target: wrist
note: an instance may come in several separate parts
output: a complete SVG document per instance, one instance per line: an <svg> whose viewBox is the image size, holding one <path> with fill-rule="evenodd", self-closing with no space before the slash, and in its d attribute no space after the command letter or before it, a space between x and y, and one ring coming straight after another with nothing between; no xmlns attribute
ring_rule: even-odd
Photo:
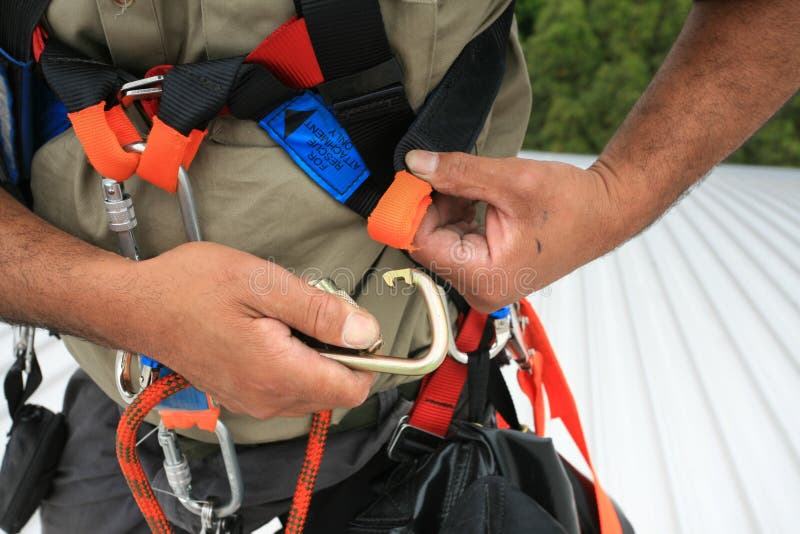
<svg viewBox="0 0 800 534"><path fill-rule="evenodd" d="M609 251L640 232L659 216L669 205L661 206L658 197L658 193L643 175L631 166L604 153L587 169L595 175L607 200L608 214L605 221L608 237L614 242L610 244Z"/></svg>
<svg viewBox="0 0 800 534"><path fill-rule="evenodd" d="M71 317L72 324L65 325L65 330L100 344L113 348L130 348L131 341L129 325L133 324L138 320L136 312L139 300L136 287L139 276L139 263L97 248L96 254L91 254L82 261L73 263L70 270L70 281L65 285L71 290L65 299L61 299L64 307L59 314L60 318Z"/></svg>

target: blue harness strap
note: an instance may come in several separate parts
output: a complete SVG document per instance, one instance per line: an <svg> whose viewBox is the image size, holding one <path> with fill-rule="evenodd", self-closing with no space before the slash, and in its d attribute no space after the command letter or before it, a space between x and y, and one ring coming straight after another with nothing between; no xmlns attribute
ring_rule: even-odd
<svg viewBox="0 0 800 534"><path fill-rule="evenodd" d="M46 84L34 73L35 63L33 56L32 35L50 0L0 0L0 162L7 182L25 192L28 188L32 158L36 148L69 126L62 106L53 96Z"/></svg>

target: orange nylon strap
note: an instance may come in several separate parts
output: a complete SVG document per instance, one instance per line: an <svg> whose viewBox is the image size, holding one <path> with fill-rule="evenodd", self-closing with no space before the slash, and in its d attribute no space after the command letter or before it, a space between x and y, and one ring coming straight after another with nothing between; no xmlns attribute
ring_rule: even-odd
<svg viewBox="0 0 800 534"><path fill-rule="evenodd" d="M202 430L213 433L215 432L220 413L220 407L215 405L209 396L208 403L211 408L204 410L186 410L164 409L159 410L159 415L164 426L169 429L188 429L196 426Z"/></svg>
<svg viewBox="0 0 800 534"><path fill-rule="evenodd" d="M164 123L156 115L153 119L153 125L148 138L147 147L141 156L137 172L140 177L157 186L171 193L176 193L178 181L178 171L191 140L189 136L185 136L176 130Z"/></svg>
<svg viewBox="0 0 800 534"><path fill-rule="evenodd" d="M105 110L105 101L76 112L66 114L73 126L76 135L80 141L91 164L102 176L122 182L127 179L135 173L139 160L139 155L125 152L120 145L116 134L109 124Z"/></svg>
<svg viewBox="0 0 800 534"><path fill-rule="evenodd" d="M367 227L370 238L394 248L411 250L413 246L413 239L416 233L428 207L432 201L431 196L432 188L428 183L405 171L400 171L395 174L394 181L386 191L369 217Z"/></svg>
<svg viewBox="0 0 800 534"><path fill-rule="evenodd" d="M551 418L560 418L589 466L593 479L601 533L606 534L622 534L622 529L615 509L610 499L603 489L592 463L581 424L576 403L544 329L532 306L525 298L520 301L520 312L530 320L523 333L526 345L534 348L542 355L542 382L547 392L551 411ZM528 389L535 389L533 374L527 373L530 379L526 378L530 383Z"/></svg>
<svg viewBox="0 0 800 534"><path fill-rule="evenodd" d="M185 149L183 157L182 165L187 171L190 167L192 162L195 157L208 130L199 130L195 129L190 132L189 141Z"/></svg>
<svg viewBox="0 0 800 534"><path fill-rule="evenodd" d="M123 109L119 104L104 112L109 126L114 133L119 144L123 147L130 144L143 141L141 136Z"/></svg>

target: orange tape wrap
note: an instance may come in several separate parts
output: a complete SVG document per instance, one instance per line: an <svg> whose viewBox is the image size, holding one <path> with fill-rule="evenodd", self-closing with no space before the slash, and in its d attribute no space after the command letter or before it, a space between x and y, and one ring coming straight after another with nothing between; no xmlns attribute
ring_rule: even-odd
<svg viewBox="0 0 800 534"><path fill-rule="evenodd" d="M105 109L105 101L68 115L76 135L82 144L87 157L92 166L103 176L118 181L124 181L135 173L139 160L139 155L125 152L119 143L117 136L108 121Z"/></svg>
<svg viewBox="0 0 800 534"><path fill-rule="evenodd" d="M425 214L428 207L432 202L431 196L432 188L428 183L405 171L399 171L390 187L382 197L368 219L367 229L371 238L377 241L398 249L411 250L414 237Z"/></svg>
<svg viewBox="0 0 800 534"><path fill-rule="evenodd" d="M179 168L183 162L184 156L191 141L191 137L183 135L179 132L161 121L158 117L153 117L153 125L147 140L147 147L143 153L137 170L138 175L149 182L171 193L175 193L177 189Z"/></svg>
<svg viewBox="0 0 800 534"><path fill-rule="evenodd" d="M105 112L107 122L109 126L114 133L119 144L123 147L127 145L142 141L141 136L123 109L121 105L116 105Z"/></svg>
<svg viewBox="0 0 800 534"><path fill-rule="evenodd" d="M187 410L163 409L159 410L159 414L165 427L169 429L188 429L196 426L202 430L213 433L215 432L220 413L220 408L213 405L209 396L209 404L212 408L197 411Z"/></svg>

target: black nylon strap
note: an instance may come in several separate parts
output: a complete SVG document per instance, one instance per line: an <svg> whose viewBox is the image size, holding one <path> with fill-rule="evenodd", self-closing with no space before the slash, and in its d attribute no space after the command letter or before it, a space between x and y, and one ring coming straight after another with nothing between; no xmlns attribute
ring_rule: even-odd
<svg viewBox="0 0 800 534"><path fill-rule="evenodd" d="M187 137L193 129L204 129L226 104L229 92L234 82L238 71L244 60L244 56L236 57L191 64L176 65L166 73L162 86L163 91L158 114L159 119Z"/></svg>
<svg viewBox="0 0 800 534"><path fill-rule="evenodd" d="M344 128L370 171L370 175L345 203L348 207L366 218L374 209L380 199L392 183L394 175L392 156L395 147L413 120L413 113L408 103L402 86L397 86L334 106L334 112L340 123Z"/></svg>
<svg viewBox="0 0 800 534"><path fill-rule="evenodd" d="M259 65L253 64L244 64L240 68L228 99L228 103L231 113L238 118L258 121L262 119L271 111L280 104L293 97L299 95L301 91L287 87L274 76L271 72Z"/></svg>
<svg viewBox="0 0 800 534"><path fill-rule="evenodd" d="M478 350L468 353L467 385L468 399L468 421L482 423L486 410L488 395L490 372L492 364L489 355L489 347L495 334L492 320L487 320L485 324Z"/></svg>
<svg viewBox="0 0 800 534"><path fill-rule="evenodd" d="M305 21L314 50L325 80L329 81L364 71L389 60L393 57L385 32L379 4L377 0L302 0L300 11Z"/></svg>
<svg viewBox="0 0 800 534"><path fill-rule="evenodd" d="M59 99L63 102L68 112L76 112L96 104L104 100L110 103L116 100L116 94L123 82L132 79L120 70L103 62L87 58L67 45L50 37L40 58L40 63L46 80Z"/></svg>
<svg viewBox="0 0 800 534"><path fill-rule="evenodd" d="M488 384L488 399L491 404L503 417L512 429L520 430L521 428L516 410L511 395L504 377L503 376L496 357L492 361L490 368L490 374Z"/></svg>
<svg viewBox="0 0 800 534"><path fill-rule="evenodd" d="M299 12L305 20L310 38L325 81L318 89L345 130L370 171L370 175L348 199L345 205L365 218L369 216L392 182L394 173L392 158L395 147L413 120L414 115L408 102L402 82L402 71L389 46L378 0L301 0Z"/></svg>
<svg viewBox="0 0 800 534"><path fill-rule="evenodd" d="M32 56L32 35L50 0L0 0L0 47L18 61L28 61Z"/></svg>
<svg viewBox="0 0 800 534"><path fill-rule="evenodd" d="M439 84L430 95L411 126L397 146L394 155L394 169L399 170L405 169L404 157L411 149L422 149L440 152L458 151L463 152L471 151L491 109L500 86L505 69L505 58L515 2L511 2L502 15L488 28L474 39L465 47Z"/></svg>
<svg viewBox="0 0 800 534"><path fill-rule="evenodd" d="M25 355L24 351L20 351L16 356L15 362L7 373L4 382L4 392L12 419L16 421L18 410L40 385L42 380L42 373L35 352L32 347L30 365L30 369L27 375L27 380L23 381L23 377L25 366Z"/></svg>

